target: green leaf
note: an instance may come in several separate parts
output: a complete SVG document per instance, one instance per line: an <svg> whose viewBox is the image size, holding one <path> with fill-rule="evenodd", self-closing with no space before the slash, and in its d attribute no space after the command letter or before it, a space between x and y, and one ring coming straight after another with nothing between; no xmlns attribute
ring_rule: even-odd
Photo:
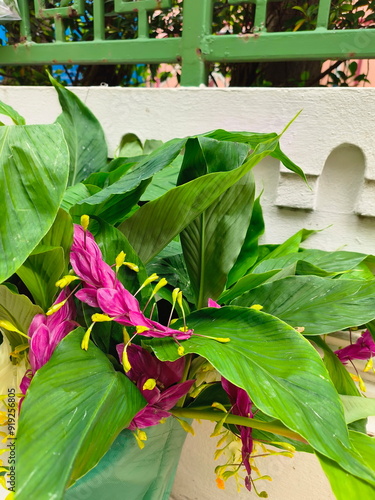
<svg viewBox="0 0 375 500"><path fill-rule="evenodd" d="M228 275L227 286L229 287L243 277L256 261L258 256L258 242L259 238L264 232L264 223L262 210L260 202L260 195L254 202L254 204L250 222L240 253L234 265Z"/></svg>
<svg viewBox="0 0 375 500"><path fill-rule="evenodd" d="M155 174L153 177L151 182L148 186L141 198L142 201L150 201L155 199L163 195L170 189L176 187L178 175L181 167L182 160L182 156L180 154L171 164Z"/></svg>
<svg viewBox="0 0 375 500"><path fill-rule="evenodd" d="M89 197L94 194L101 191L99 187L82 183L78 183L73 186L68 187L64 195L63 202L62 200L61 208L68 212L73 206Z"/></svg>
<svg viewBox="0 0 375 500"><path fill-rule="evenodd" d="M151 178L157 172L172 163L186 143L186 139L174 139L166 143L153 153L148 156L144 157L129 170L129 163L124 163L124 172L117 178L116 170L111 173L114 177L110 176L110 180L111 184L106 187L99 192L77 203L78 207L80 204L95 205L99 205L109 201L116 195L122 195L136 188L144 181ZM122 166L116 167L122 171Z"/></svg>
<svg viewBox="0 0 375 500"><path fill-rule="evenodd" d="M0 282L12 275L25 260L51 226L55 218L65 190L68 173L68 151L60 125L33 125L20 127L16 126L0 127L0 195L2 202L2 216L0 220Z"/></svg>
<svg viewBox="0 0 375 500"><path fill-rule="evenodd" d="M191 285L195 295L195 301L198 308L206 306L209 298L216 299L224 289L228 274L240 252L250 221L255 190L253 174L249 172L229 188L202 213L181 232L181 242L186 265L191 281ZM178 182L179 184L188 182L201 176L215 172L234 170L242 164L248 153L248 146L233 142L218 141L203 137L189 139L186 145L184 158Z"/></svg>
<svg viewBox="0 0 375 500"><path fill-rule="evenodd" d="M134 157L143 154L143 147L139 137L132 133L126 133L121 139L120 144L116 153L116 157Z"/></svg>
<svg viewBox="0 0 375 500"><path fill-rule="evenodd" d="M53 78L49 74L49 79L57 91L60 104L62 108L62 112L56 120L62 126L69 149L70 157L70 161L68 185L73 185L83 180L90 174L98 171L107 164L107 147L103 131L101 125L93 114L76 95L60 84Z"/></svg>
<svg viewBox="0 0 375 500"><path fill-rule="evenodd" d="M60 246L47 251L32 255L30 255L23 265L17 271L17 273L32 295L35 302L38 305L45 311L51 306L54 297L58 289L56 288L55 283L61 276L65 268L64 257L64 251Z"/></svg>
<svg viewBox="0 0 375 500"><path fill-rule="evenodd" d="M0 320L8 321L26 335L27 333L31 322L34 316L43 312L40 307L33 304L27 296L14 293L4 285L0 285ZM1 327L2 330L6 335L13 349L19 345L25 342L26 338L18 333L9 331Z"/></svg>
<svg viewBox="0 0 375 500"><path fill-rule="evenodd" d="M17 461L16 496L17 500L62 498L65 489L97 464L123 428L127 427L134 416L144 405L145 401L136 387L124 374L115 371L106 356L91 341L87 352L79 347L85 331L80 327L67 336L57 347L50 361L38 371L32 381L20 413L16 451Z"/></svg>
<svg viewBox="0 0 375 500"><path fill-rule="evenodd" d="M264 273L256 274L250 274L242 278L234 285L228 290L222 293L219 298L219 302L228 303L237 297L242 295L246 292L255 288L267 281L273 276L278 274L280 270L276 269Z"/></svg>
<svg viewBox="0 0 375 500"><path fill-rule="evenodd" d="M375 487L367 482L350 474L333 461L317 453L318 458L325 473L329 481L337 500L369 500L375 497ZM354 448L358 451L364 464L372 471L375 477L374 457L375 455L375 438L356 432L350 431L350 439Z"/></svg>
<svg viewBox="0 0 375 500"><path fill-rule="evenodd" d="M340 395L360 396L360 393L356 385L345 367L323 339L318 336L307 338L316 344L324 353L323 361L330 375L332 381L336 389Z"/></svg>
<svg viewBox="0 0 375 500"><path fill-rule="evenodd" d="M375 318L375 280L367 282L360 280L335 280L312 276L290 276L283 279L264 284L234 300L233 304L248 307L257 303L263 306L263 310L281 319L292 326L305 328L304 333L308 335L320 335L363 324Z"/></svg>
<svg viewBox="0 0 375 500"><path fill-rule="evenodd" d="M176 236L190 223L205 210L220 196L248 172L275 147L276 141L271 143L262 144L252 153L241 167L227 172L217 172L205 175L186 183L171 190L161 197L144 205L130 218L121 224L119 228L128 238L130 242L145 264L156 255Z"/></svg>
<svg viewBox="0 0 375 500"><path fill-rule="evenodd" d="M268 415L281 420L287 427L303 436L317 451L339 462L347 470L367 480L372 480L371 474L355 457L350 447L342 406L339 397L317 352L304 338L293 329L273 316L254 310L230 306L219 309L209 308L194 312L187 319L188 327L194 329L195 334L188 340L181 342L186 354L193 353L199 354L208 360L220 374L239 387L245 390L258 408ZM174 340L152 340L151 346L159 359L172 361L179 358ZM205 337L230 338L230 342L222 343ZM179 327L182 322L177 322L175 328Z"/></svg>
<svg viewBox="0 0 375 500"><path fill-rule="evenodd" d="M10 117L14 124L17 125L25 125L26 123L25 119L15 110L10 106L0 101L0 114Z"/></svg>
<svg viewBox="0 0 375 500"><path fill-rule="evenodd" d="M345 419L347 423L351 423L361 419L366 418L370 416L375 416L375 399L361 396L342 395L341 398L344 408L345 415Z"/></svg>

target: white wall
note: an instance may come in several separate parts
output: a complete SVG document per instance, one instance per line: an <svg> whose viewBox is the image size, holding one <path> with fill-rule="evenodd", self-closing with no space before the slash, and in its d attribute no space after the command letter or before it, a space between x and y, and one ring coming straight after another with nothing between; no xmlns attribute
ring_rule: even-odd
<svg viewBox="0 0 375 500"><path fill-rule="evenodd" d="M143 139L167 139L204 132L217 128L264 132L280 132L299 110L304 110L280 141L284 150L308 175L311 190L305 186L300 179L281 168L277 161L271 159L256 167L255 172L260 185L264 187L263 203L267 228L264 241L276 243L281 242L302 227L325 230L311 238L305 245L330 250L343 248L366 252L375 252L375 150L372 143L375 132L375 89L370 88L266 89L129 89L94 87L73 89L103 124L111 153L115 150L123 134L133 132ZM238 494L232 489L221 491L216 488L213 471L215 464L212 459L215 440L207 438L207 424L196 425L197 434L195 438L189 436L183 453L172 498L176 500L220 500L256 498L246 492ZM332 496L327 482L312 456L300 455L293 460L283 457L272 459L267 458L259 464L261 471L274 477L274 482L265 486L272 500L331 500ZM54 120L59 112L58 102L53 88L0 87L0 99L14 107L26 117L28 123L48 123Z"/></svg>

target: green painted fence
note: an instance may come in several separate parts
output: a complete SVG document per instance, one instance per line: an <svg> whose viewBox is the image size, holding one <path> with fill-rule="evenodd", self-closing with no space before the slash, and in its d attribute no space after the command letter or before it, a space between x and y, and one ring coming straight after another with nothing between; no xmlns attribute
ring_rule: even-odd
<svg viewBox="0 0 375 500"><path fill-rule="evenodd" d="M266 20L268 0L253 0L249 1L227 0L227 4L255 3L255 15L252 33L241 35L213 33L212 22L214 0L183 0L183 36L167 38L149 38L149 16L154 10L171 8L171 0L114 0L114 12L120 15L137 11L137 25L138 35L136 39L122 40L106 39L105 26L105 0L93 0L93 40L69 41L65 25L67 18L82 16L85 11L85 0L62 0L53 8L43 0L34 0L36 17L54 19L55 43L35 43L31 38L30 15L27 0L18 0L22 20L20 24L21 42L0 47L0 65L77 64L106 64L181 63L181 85L192 86L207 82L207 66L213 62L229 62L295 60L356 59L375 58L375 29L328 29L331 0L320 0L314 30L289 32L267 32Z"/></svg>

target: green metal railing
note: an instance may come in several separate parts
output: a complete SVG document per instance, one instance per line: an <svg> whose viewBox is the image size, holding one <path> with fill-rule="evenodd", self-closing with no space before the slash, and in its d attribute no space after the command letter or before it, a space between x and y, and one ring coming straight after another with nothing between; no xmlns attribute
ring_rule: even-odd
<svg viewBox="0 0 375 500"><path fill-rule="evenodd" d="M20 23L21 43L0 47L0 65L85 64L128 64L181 63L181 85L192 86L207 82L207 69L210 63L219 62L272 61L291 60L362 59L375 57L375 29L328 29L331 0L320 0L315 29L308 31L282 32L267 32L266 20L268 0L228 0L228 4L234 5L248 3L256 4L253 33L241 35L213 33L212 24L214 0L183 0L183 25L182 36L167 38L149 38L149 14L158 9L167 9L171 7L171 0L114 0L114 11L121 15L137 11L137 39L121 40L105 39L105 0L93 0L93 40L68 41L65 29L66 19L83 15L85 11L85 0L62 0L56 8L48 8L44 0L34 0L36 17L53 18L55 34L55 43L34 43L31 36L28 0L18 0L22 19Z"/></svg>

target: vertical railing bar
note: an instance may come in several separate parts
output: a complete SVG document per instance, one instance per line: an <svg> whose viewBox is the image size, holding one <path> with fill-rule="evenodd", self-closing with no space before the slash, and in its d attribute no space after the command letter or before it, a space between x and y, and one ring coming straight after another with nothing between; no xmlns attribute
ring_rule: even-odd
<svg viewBox="0 0 375 500"><path fill-rule="evenodd" d="M327 29L329 20L331 4L331 0L319 0L319 4L316 29L322 29L326 30Z"/></svg>
<svg viewBox="0 0 375 500"><path fill-rule="evenodd" d="M266 27L267 4L267 0L258 0L256 1L255 12L254 27L254 31L261 31L265 29Z"/></svg>
<svg viewBox="0 0 375 500"><path fill-rule="evenodd" d="M30 22L30 18L28 2L27 0L19 0L18 2L20 13L21 18L20 27L20 31L21 37L25 40L29 42L32 41L31 36Z"/></svg>
<svg viewBox="0 0 375 500"><path fill-rule="evenodd" d="M55 36L56 42L57 42L61 43L66 42L65 28L64 23L64 19L62 19L60 15L56 15L54 19L55 29Z"/></svg>
<svg viewBox="0 0 375 500"><path fill-rule="evenodd" d="M205 37L212 34L213 0L189 0L184 2L183 19L182 46L182 70L181 85L186 86L198 86L201 84L207 84L208 78L207 66L202 56L202 46L205 46Z"/></svg>
<svg viewBox="0 0 375 500"><path fill-rule="evenodd" d="M138 12L138 38L148 38L149 36L148 12L144 9L139 9Z"/></svg>
<svg viewBox="0 0 375 500"><path fill-rule="evenodd" d="M105 40L105 17L104 0L93 0L93 21L94 39L99 41L100 40Z"/></svg>

